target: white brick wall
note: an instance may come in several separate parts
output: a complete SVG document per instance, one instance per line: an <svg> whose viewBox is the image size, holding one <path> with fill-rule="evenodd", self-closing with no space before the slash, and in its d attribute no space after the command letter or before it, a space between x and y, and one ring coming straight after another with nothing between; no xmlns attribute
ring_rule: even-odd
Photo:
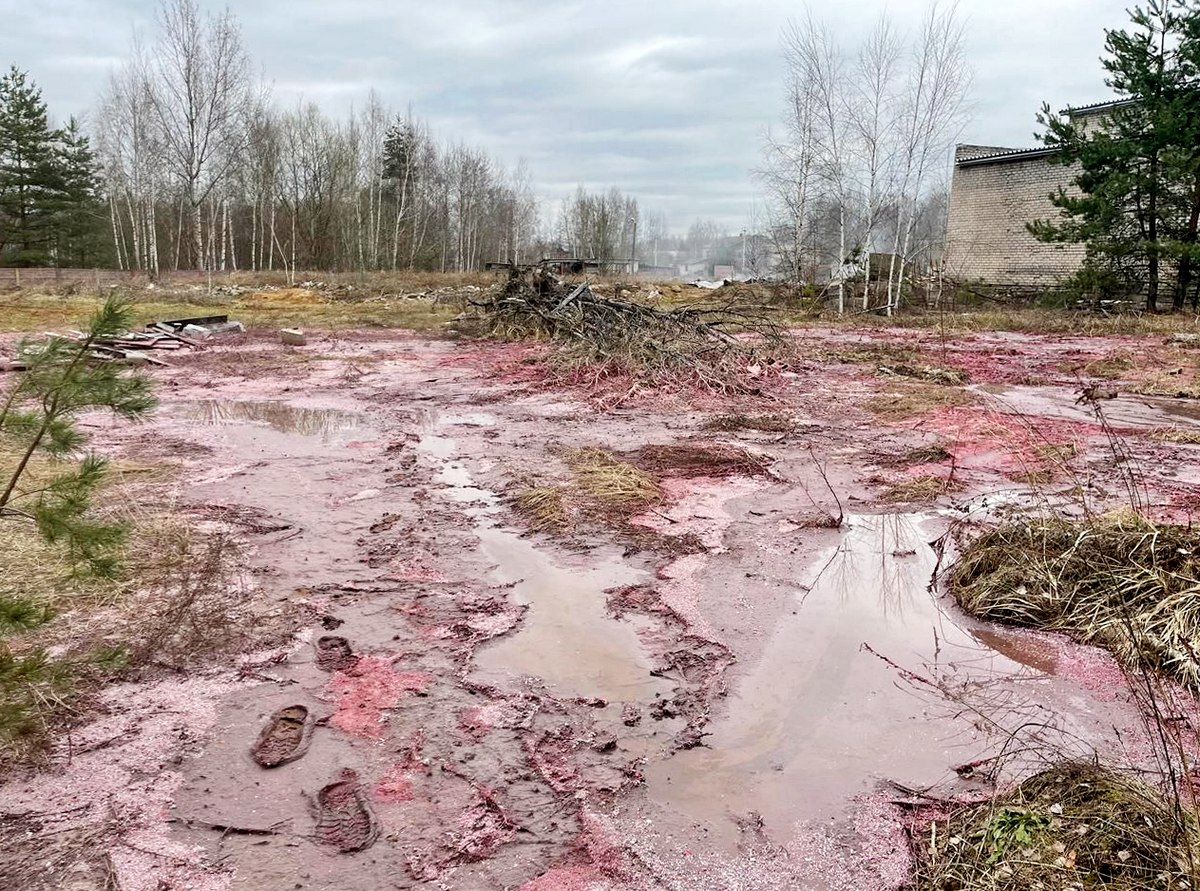
<svg viewBox="0 0 1200 891"><path fill-rule="evenodd" d="M947 242L947 273L958 280L1027 287L1055 285L1078 269L1086 253L1082 245L1040 243L1025 228L1026 223L1038 219L1057 219L1060 211L1050 203L1049 194L1074 179L1074 168L1051 164L1045 156L1026 159L1000 159L956 167L952 179Z"/></svg>

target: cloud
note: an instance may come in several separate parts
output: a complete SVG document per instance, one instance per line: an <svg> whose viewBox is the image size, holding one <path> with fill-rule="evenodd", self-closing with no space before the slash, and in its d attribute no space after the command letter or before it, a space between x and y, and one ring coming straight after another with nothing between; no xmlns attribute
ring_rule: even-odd
<svg viewBox="0 0 1200 891"><path fill-rule="evenodd" d="M478 144L511 166L527 158L541 195L550 208L580 182L592 187L618 186L668 214L673 228L682 229L697 217L712 217L734 232L745 224L757 195L752 172L759 161L762 134L781 114L783 91L779 31L804 8L791 0L611 0L601 5L573 0L448 0L403 4L387 0L245 0L231 3L251 52L284 107L311 100L338 116L361 107L372 88L395 110L411 107L443 136ZM962 134L965 141L1009 145L1031 145L1035 113L1044 100L1056 105L1094 101L1106 96L1100 64L1104 28L1123 25L1127 0L962 0L975 74L974 119ZM0 35L0 58L30 71L59 119L92 107L109 70L119 64L135 29L153 30L155 0L40 0L2 0L5 26ZM812 4L847 45L870 26L884 9L883 0L845 0L836 6ZM905 30L917 28L926 6L925 0L889 0L888 13ZM219 0L200 0L218 11Z"/></svg>

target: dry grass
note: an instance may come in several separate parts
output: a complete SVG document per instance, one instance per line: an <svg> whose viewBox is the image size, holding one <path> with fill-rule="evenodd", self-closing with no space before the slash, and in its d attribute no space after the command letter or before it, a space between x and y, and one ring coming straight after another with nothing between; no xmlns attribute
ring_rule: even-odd
<svg viewBox="0 0 1200 891"><path fill-rule="evenodd" d="M1087 763L1068 763L1037 774L988 804L967 808L944 820L935 821L916 841L918 859L916 891L1058 891L1100 889L1115 891L1140 891L1195 888L1198 878L1195 859L1200 851L1200 836L1194 816L1177 808L1159 792L1135 778Z"/></svg>
<svg viewBox="0 0 1200 891"><path fill-rule="evenodd" d="M735 446L717 443L691 444L650 445L637 450L631 456L638 466L660 477L685 478L726 478L736 476L760 476L766 474L772 462L767 457L753 454Z"/></svg>
<svg viewBox="0 0 1200 891"><path fill-rule="evenodd" d="M1200 428L1186 427L1167 427L1150 430L1146 435L1153 441L1167 443L1193 445L1200 445Z"/></svg>
<svg viewBox="0 0 1200 891"><path fill-rule="evenodd" d="M1127 353L1120 352L1110 354L1083 366L1084 373L1090 377L1113 380L1118 379L1124 374L1136 367L1136 361Z"/></svg>
<svg viewBox="0 0 1200 891"><path fill-rule="evenodd" d="M939 408L959 407L977 403L980 397L972 392L952 387L894 381L889 386L890 392L877 395L866 400L865 407L880 420L887 422L900 422Z"/></svg>
<svg viewBox="0 0 1200 891"><path fill-rule="evenodd" d="M296 326L321 330L340 330L364 328L391 328L429 332L441 331L459 312L455 307L422 298L341 299L308 292L293 293L290 299L280 299L281 292L232 296L210 295L202 290L171 295L143 292L131 294L138 323L167 319L226 314L250 327L274 328ZM74 327L80 317L92 312L103 299L99 296L54 297L42 294L20 294L5 298L0 310L0 332L36 332Z"/></svg>
<svg viewBox="0 0 1200 891"><path fill-rule="evenodd" d="M959 490L960 486L949 478L935 475L923 475L909 478L890 484L881 497L882 502L892 504L900 504L932 502L945 495Z"/></svg>
<svg viewBox="0 0 1200 891"><path fill-rule="evenodd" d="M553 532L566 530L571 525L566 503L566 493L562 487L554 486L543 486L524 489L515 496L514 505L529 521L530 529L535 532Z"/></svg>
<svg viewBox="0 0 1200 891"><path fill-rule="evenodd" d="M1179 680L1193 690L1200 690L1200 533L1181 526L1157 524L1131 512L1119 512L1081 522L1055 518L1022 520L992 529L966 544L950 575L950 588L964 608L973 615L1012 624L1063 632L1082 642L1106 647L1128 668L1150 668Z"/></svg>
<svg viewBox="0 0 1200 891"><path fill-rule="evenodd" d="M626 512L633 511L661 501L662 491L653 476L603 449L586 448L573 450L567 453L567 462L575 476L577 490L606 509L615 509Z"/></svg>
<svg viewBox="0 0 1200 891"><path fill-rule="evenodd" d="M956 369L942 368L928 365L892 364L884 364L877 367L877 374L886 377L899 377L913 379L946 386L959 386L969 383L969 376L966 372Z"/></svg>

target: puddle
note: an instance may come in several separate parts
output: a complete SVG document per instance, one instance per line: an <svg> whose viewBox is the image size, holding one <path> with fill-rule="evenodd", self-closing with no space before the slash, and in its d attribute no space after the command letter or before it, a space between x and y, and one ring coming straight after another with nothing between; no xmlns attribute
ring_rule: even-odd
<svg viewBox="0 0 1200 891"><path fill-rule="evenodd" d="M303 408L279 401L243 401L202 400L183 404L178 409L179 414L208 426L226 426L244 424L264 425L277 432L312 437L319 437L324 441L329 441L344 434L361 430L368 425L363 415L343 410Z"/></svg>
<svg viewBox="0 0 1200 891"><path fill-rule="evenodd" d="M930 516L852 516L840 543L817 560L795 596L793 611L777 625L759 663L734 682L725 711L715 717L705 748L682 752L647 768L648 796L715 830L718 843L736 844L736 831L728 817L760 813L769 829L784 831L798 820L819 819L844 810L845 802L887 777L917 789L952 778L952 767L978 757L990 742L939 697L924 695L919 685L906 685L897 671L863 648L864 644L904 667L920 673L947 671L959 683L1009 681L1012 687L1034 684L1043 695L1054 680L1041 673L1054 666L1024 658L1015 649L964 630L944 613L928 586L937 559L930 545Z"/></svg>
<svg viewBox="0 0 1200 891"><path fill-rule="evenodd" d="M652 665L632 624L616 620L608 614L606 589L645 581L644 574L614 559L583 569L556 564L529 542L504 529L478 529L482 550L496 565L495 580L502 584L514 583L514 600L530 607L518 632L477 650L474 662L480 672L487 678L529 676L544 679L559 696L597 697L616 702L652 702L656 693L670 694L672 683L650 675Z"/></svg>
<svg viewBox="0 0 1200 891"><path fill-rule="evenodd" d="M162 413L198 428L192 435L212 446L219 459L192 477L188 494L198 501L220 504L234 502L255 507L292 526L287 540L278 545L279 557L274 573L281 587L341 582L359 563L355 541L379 516L378 500L387 487L374 460L378 444L371 441L379 432L367 415L345 410L304 408L277 401L203 401L165 404ZM348 448L352 442L364 448Z"/></svg>
<svg viewBox="0 0 1200 891"><path fill-rule="evenodd" d="M975 385L966 389L987 395L989 404L1003 412L1052 418L1091 424L1097 423L1095 413L1089 405L1075 403L1075 393L1069 389L1050 387L1006 385ZM1178 425L1200 424L1200 406L1189 400L1176 400L1131 394L1121 394L1117 398L1103 401L1101 408L1107 421L1115 427L1148 428Z"/></svg>
<svg viewBox="0 0 1200 891"><path fill-rule="evenodd" d="M648 581L646 572L634 570L616 558L598 563L592 558L585 567L560 564L516 533L496 526L490 516L497 512L500 499L494 492L477 485L465 464L454 457L459 453L458 441L435 431L444 426L486 426L490 415L429 415L422 419L424 431L417 446L437 470L438 495L456 503L471 505L464 513L474 518L481 550L495 567L492 580L498 585L512 585L514 600L529 607L518 631L475 652L474 662L479 679L492 683L510 683L519 677L541 678L558 696L600 698L615 702L652 702L656 694L670 694L672 683L650 675L653 666L632 623L617 620L607 613L607 589Z"/></svg>

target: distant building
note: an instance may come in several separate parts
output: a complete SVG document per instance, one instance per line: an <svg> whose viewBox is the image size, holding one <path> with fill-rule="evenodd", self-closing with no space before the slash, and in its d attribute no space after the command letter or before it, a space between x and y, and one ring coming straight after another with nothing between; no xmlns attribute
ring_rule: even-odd
<svg viewBox="0 0 1200 891"><path fill-rule="evenodd" d="M1070 186L1078 168L1050 163L1055 151L1044 148L1025 149L960 144L956 150L950 200L945 267L947 275L953 279L1020 288L1051 287L1076 272L1086 256L1083 245L1046 243L1038 241L1027 229L1027 224L1038 219L1057 219L1060 210L1050 202L1050 195ZM1067 110L1063 113L1086 128L1126 102L1108 102Z"/></svg>

